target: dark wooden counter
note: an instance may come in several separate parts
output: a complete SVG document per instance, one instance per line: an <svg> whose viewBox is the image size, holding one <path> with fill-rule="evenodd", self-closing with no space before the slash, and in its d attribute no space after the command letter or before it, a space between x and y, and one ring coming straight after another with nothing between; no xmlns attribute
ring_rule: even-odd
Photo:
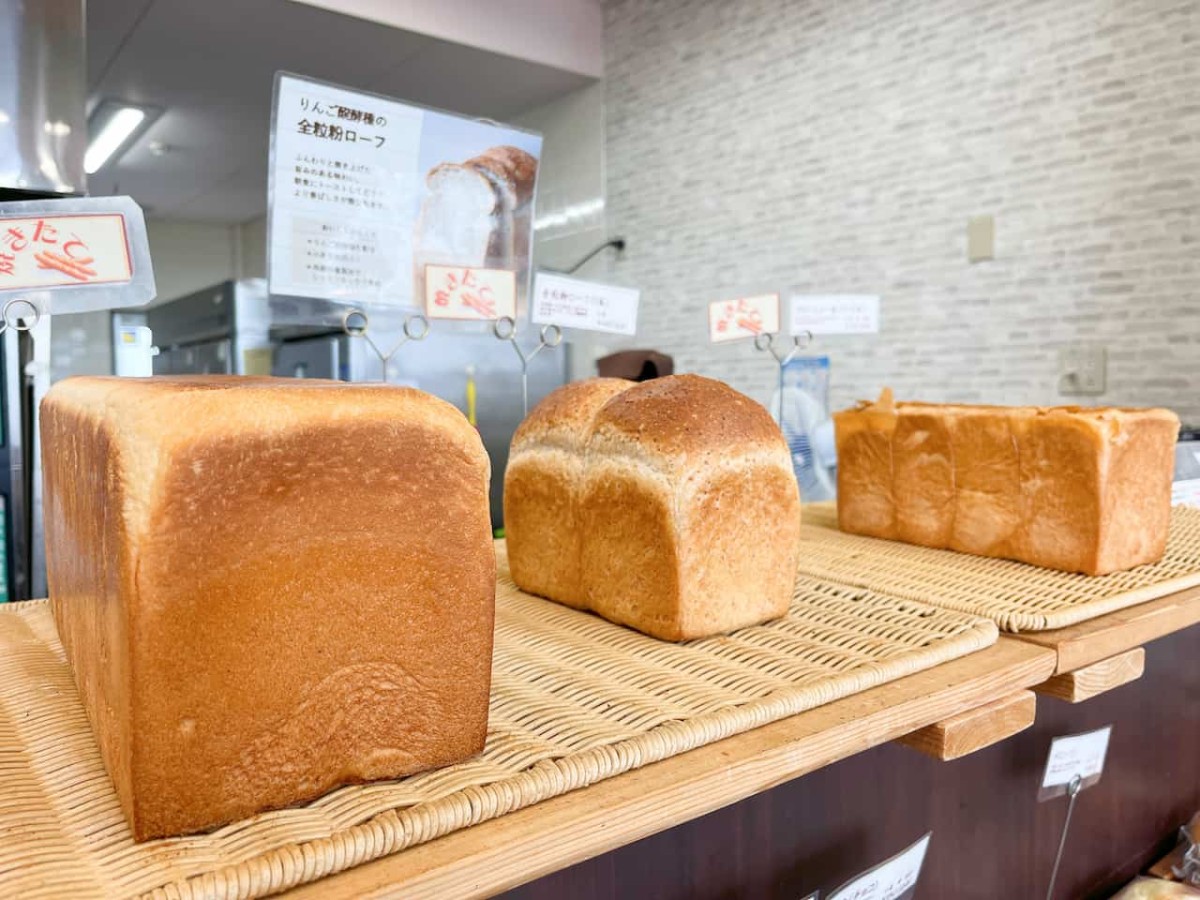
<svg viewBox="0 0 1200 900"><path fill-rule="evenodd" d="M1104 780L1080 796L1057 892L1058 898L1105 898L1172 846L1175 829L1200 808L1200 628L1187 629L1147 644L1144 677L1077 705L1039 698L1035 727L956 762L938 762L897 744L880 746L693 821L547 877L504 895L511 900L586 900L704 898L798 898L817 888L828 890L931 830L935 833L917 895L920 900L958 900L1044 897L1067 801L1038 804L1035 795L1051 737L1115 724ZM1139 636L1109 647L1111 653L1144 639Z"/></svg>

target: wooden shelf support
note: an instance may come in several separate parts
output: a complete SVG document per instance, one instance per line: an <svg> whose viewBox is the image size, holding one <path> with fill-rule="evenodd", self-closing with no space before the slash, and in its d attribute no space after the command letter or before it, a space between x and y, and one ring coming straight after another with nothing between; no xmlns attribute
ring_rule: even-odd
<svg viewBox="0 0 1200 900"><path fill-rule="evenodd" d="M1036 708L1036 696L1028 690L1022 690L992 702L958 714L918 730L900 739L901 743L943 761L957 759L996 743L1024 730L1034 724Z"/></svg>
<svg viewBox="0 0 1200 900"><path fill-rule="evenodd" d="M1072 671L1056 675L1034 689L1037 693L1071 703L1079 703L1138 679L1144 672L1145 650L1140 646L1108 658Z"/></svg>

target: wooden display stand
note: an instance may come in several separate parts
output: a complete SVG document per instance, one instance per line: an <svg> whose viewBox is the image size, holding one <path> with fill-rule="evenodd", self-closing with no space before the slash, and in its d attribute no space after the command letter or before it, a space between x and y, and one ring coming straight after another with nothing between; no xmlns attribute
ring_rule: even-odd
<svg viewBox="0 0 1200 900"><path fill-rule="evenodd" d="M1146 660L1143 643L1183 631L1200 620L1200 589L1193 589L1061 630L1002 637L996 647L568 794L290 892L294 897L487 897L667 830L628 853L661 857L652 847L684 828L689 842L704 833L709 820L684 824L734 803L722 816L744 820L743 808L771 807L776 793L800 790L809 779L779 787L803 774L822 781L841 777L837 767L815 773L838 762L859 769L856 756L894 740L941 760L954 760L991 746L1019 742L1034 721L1036 693L1077 703L1099 697L1140 677ZM535 898L563 895L574 869L517 891L514 896ZM1011 803L999 774L992 785L972 782L972 790L990 795L989 803ZM1053 810L1033 806L1033 791L1023 782L1020 802L1053 819ZM649 870L638 876L647 892L663 883ZM955 844L956 834L935 832L934 848ZM962 786L950 779L944 789L951 805ZM1028 877L1036 884L1042 866L1040 849ZM1152 688L1163 704L1171 703L1171 691L1165 686ZM863 808L863 825L869 829L880 811ZM579 878L588 880L591 867L616 863L595 861L581 868ZM1197 798L1182 797L1179 809L1197 805ZM923 774L938 784L940 768ZM1167 849L1150 848L1146 863ZM1200 780L1195 763L1184 775ZM1194 631L1182 639L1195 646ZM1115 771L1106 779L1130 778ZM1087 802L1100 803L1098 791ZM981 822L985 834L995 826Z"/></svg>

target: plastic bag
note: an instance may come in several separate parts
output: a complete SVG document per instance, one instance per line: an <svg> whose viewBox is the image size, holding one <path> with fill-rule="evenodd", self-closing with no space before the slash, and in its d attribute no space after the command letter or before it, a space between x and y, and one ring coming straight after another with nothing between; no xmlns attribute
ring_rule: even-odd
<svg viewBox="0 0 1200 900"><path fill-rule="evenodd" d="M1152 878L1138 877L1118 893L1112 900L1176 900L1176 898L1200 898L1200 890L1185 884Z"/></svg>

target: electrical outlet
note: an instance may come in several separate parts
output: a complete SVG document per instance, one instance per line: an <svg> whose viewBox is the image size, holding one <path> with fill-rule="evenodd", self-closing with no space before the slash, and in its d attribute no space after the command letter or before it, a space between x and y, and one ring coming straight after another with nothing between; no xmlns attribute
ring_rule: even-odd
<svg viewBox="0 0 1200 900"><path fill-rule="evenodd" d="M968 219L967 238L968 261L972 263L994 259L994 217L990 215L982 215Z"/></svg>
<svg viewBox="0 0 1200 900"><path fill-rule="evenodd" d="M1068 396L1091 395L1102 395L1106 389L1106 349L1101 346L1080 344L1062 347L1059 351L1058 382L1059 394Z"/></svg>

